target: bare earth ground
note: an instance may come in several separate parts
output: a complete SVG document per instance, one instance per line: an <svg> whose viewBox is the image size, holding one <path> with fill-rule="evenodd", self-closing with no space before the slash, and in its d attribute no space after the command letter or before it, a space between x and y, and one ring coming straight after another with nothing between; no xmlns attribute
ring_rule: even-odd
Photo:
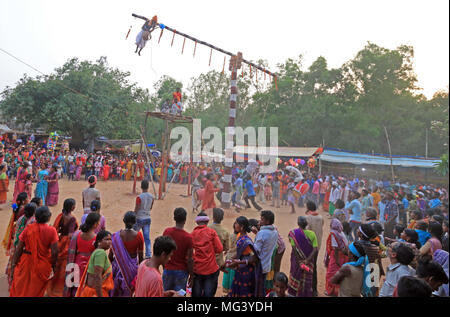
<svg viewBox="0 0 450 317"><path fill-rule="evenodd" d="M100 181L96 187L100 190L102 204L101 213L106 217L106 229L113 233L123 228L122 217L128 211L134 209L135 196L131 194L133 181L112 181L106 182ZM195 217L191 209L191 198L181 196L187 196L187 185L173 184L164 200L156 200L151 213L152 219L150 237L153 243L154 239L162 234L165 228L174 226L173 211L176 207L184 207L189 212L185 228L190 233L196 225L194 221ZM305 214L305 209L297 208L297 214L291 214L287 205L277 209L266 203L260 205L265 209L269 209L275 212L275 224L286 243L286 250L282 260L281 271L289 275L291 247L287 239L289 231L297 227L297 217ZM80 222L83 212L81 198L81 193L88 183L84 181L68 181L64 179L59 181L60 194L58 206L51 207L52 217L49 224L53 224L57 214L61 212L64 199L73 198L78 202L74 214ZM321 211L325 221L322 245L318 258L318 286L319 296L324 296L326 271L323 264L324 250L325 243L329 233L329 220L326 213ZM231 209L226 212L222 225L231 232L233 223L236 217L243 215L249 218L260 219L258 212L251 208L238 213ZM11 213L11 200L13 191L14 181L11 181L7 204L1 206L0 215L0 237L3 238ZM0 252L0 297L8 296L8 289L4 271L8 260L2 248ZM216 296L222 296L222 274L220 274L218 290ZM251 234L252 240L255 235ZM150 190L152 194L152 187L150 186Z"/></svg>

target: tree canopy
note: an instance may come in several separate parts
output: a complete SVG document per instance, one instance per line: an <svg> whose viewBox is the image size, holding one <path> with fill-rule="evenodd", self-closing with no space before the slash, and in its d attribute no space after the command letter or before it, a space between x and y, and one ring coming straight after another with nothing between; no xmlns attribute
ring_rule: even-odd
<svg viewBox="0 0 450 317"><path fill-rule="evenodd" d="M369 42L356 56L338 68L330 68L324 56L319 57L305 70L303 66L303 57L291 58L278 65L278 90L259 76L259 82L247 72L238 78L237 126L279 127L279 146L320 146L324 142L326 146L362 152L388 153L384 130L385 126L389 134L393 154L424 156L426 139L428 133L428 156L437 157L448 152L448 113L449 103L448 89L438 91L430 101L420 93L413 67L414 50L409 46L401 46L393 51ZM139 128L143 123L145 110L157 110L166 99L171 100L173 91L183 85L174 78L163 76L154 86L154 94L128 81L129 73L108 67L103 58L94 63L73 58L52 74L35 78L23 77L16 86L5 90L0 105L3 116L8 119L15 118L18 123L29 123L34 127L45 127L48 131L57 130L69 135L81 143L99 136L114 138L139 138ZM215 126L224 129L228 122L230 76L216 71L211 71L191 79L189 85L182 90L186 115L202 119L202 127ZM160 144L164 123L160 120L152 119L146 135L149 142ZM260 65L268 66L266 61L257 61Z"/></svg>

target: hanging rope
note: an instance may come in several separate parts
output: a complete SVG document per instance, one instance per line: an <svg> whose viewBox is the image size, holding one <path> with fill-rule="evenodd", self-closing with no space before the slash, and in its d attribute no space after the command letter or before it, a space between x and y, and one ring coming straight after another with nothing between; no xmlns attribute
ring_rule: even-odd
<svg viewBox="0 0 450 317"><path fill-rule="evenodd" d="M224 73L226 59L225 55L224 57L224 61L223 65L222 76Z"/></svg>
<svg viewBox="0 0 450 317"><path fill-rule="evenodd" d="M195 41L195 43L193 57L195 57L196 49L197 45L197 41Z"/></svg>
<svg viewBox="0 0 450 317"><path fill-rule="evenodd" d="M244 67L242 67L242 72L241 76L243 79L244 75Z"/></svg>
<svg viewBox="0 0 450 317"><path fill-rule="evenodd" d="M160 40L163 34L164 29L161 29L161 32L159 37L158 44L160 43Z"/></svg>
<svg viewBox="0 0 450 317"><path fill-rule="evenodd" d="M174 30L173 35L172 41L171 44L171 48L173 46L174 38L176 34L176 30Z"/></svg>
<svg viewBox="0 0 450 317"><path fill-rule="evenodd" d="M183 54L185 45L186 38L184 38L182 49L182 53L180 54Z"/></svg>
<svg viewBox="0 0 450 317"><path fill-rule="evenodd" d="M212 47L211 49L209 61L209 67L211 65L212 51Z"/></svg>
<svg viewBox="0 0 450 317"><path fill-rule="evenodd" d="M278 91L277 80L277 76L274 76L275 85L276 91Z"/></svg>
<svg viewBox="0 0 450 317"><path fill-rule="evenodd" d="M256 82L258 83L258 71L256 68L255 73Z"/></svg>
<svg viewBox="0 0 450 317"><path fill-rule="evenodd" d="M127 39L129 35L132 28L132 27L131 25L126 36L126 40Z"/></svg>
<svg viewBox="0 0 450 317"><path fill-rule="evenodd" d="M251 65L249 65L250 77L251 79L252 77L252 72Z"/></svg>

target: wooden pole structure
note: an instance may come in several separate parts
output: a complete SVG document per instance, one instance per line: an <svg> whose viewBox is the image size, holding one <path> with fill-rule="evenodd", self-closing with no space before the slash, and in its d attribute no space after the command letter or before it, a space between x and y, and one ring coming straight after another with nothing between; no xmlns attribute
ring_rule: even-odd
<svg viewBox="0 0 450 317"><path fill-rule="evenodd" d="M155 169L155 162L153 156L153 154L148 150L147 145L145 148L145 153L149 170L150 178L155 196L155 199L158 199L158 197L154 183L153 176L151 171L150 162L151 159L151 161L154 171ZM141 135L142 141L146 144L145 131L141 125ZM150 154L150 161L149 159L148 151Z"/></svg>
<svg viewBox="0 0 450 317"><path fill-rule="evenodd" d="M188 178L188 190L187 194L189 197L192 193L191 192L191 182L193 166L193 122L191 126L190 141L190 160Z"/></svg>
<svg viewBox="0 0 450 317"><path fill-rule="evenodd" d="M136 194L136 187L137 177L134 177L134 179L132 191L133 194ZM142 138L141 137L140 147L139 156L141 152L142 153L143 146L143 142L144 142ZM146 127L147 124L148 114L147 112L144 123L144 125ZM145 127L144 129L144 134L146 130L147 129ZM142 131L142 126L141 129ZM135 174L136 176L136 173Z"/></svg>
<svg viewBox="0 0 450 317"><path fill-rule="evenodd" d="M237 55L233 55L230 60L230 64L229 68L231 71L230 100L228 129L227 129L225 137L225 167L223 181L223 189L221 199L222 207L226 209L230 208L231 200L231 190L232 174L234 143L236 108L238 91L237 88L237 70L241 67L242 57L242 53L239 52Z"/></svg>
<svg viewBox="0 0 450 317"><path fill-rule="evenodd" d="M163 188L163 184L165 179L165 175L164 171L165 167L165 155L166 135L168 127L168 123L166 120L166 128L165 132L162 136L162 146L161 165L161 169L159 183L159 193L158 197L162 197Z"/></svg>
<svg viewBox="0 0 450 317"><path fill-rule="evenodd" d="M388 134L386 127L384 127L384 129L388 145L390 157L390 162L392 178L392 182L395 183L394 169L393 166L392 155L390 142Z"/></svg>

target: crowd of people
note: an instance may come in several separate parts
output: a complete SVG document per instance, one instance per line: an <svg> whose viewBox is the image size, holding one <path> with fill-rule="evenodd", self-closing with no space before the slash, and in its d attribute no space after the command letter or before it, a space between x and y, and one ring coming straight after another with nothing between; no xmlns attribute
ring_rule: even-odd
<svg viewBox="0 0 450 317"><path fill-rule="evenodd" d="M212 297L217 294L219 275L223 273L222 280L223 297L318 297L318 267L326 266L325 296L356 297L404 297L431 296L448 297L448 189L430 184L392 183L386 180L359 179L355 176L311 173L289 169L281 162L277 171L270 174L258 173L258 163L236 164L232 171L232 203L238 213L252 207L260 212L260 219L249 219L244 216L236 217L232 228L223 227L224 210L216 206L216 197L220 201L223 190L223 166L219 164L186 165L185 173L180 173L181 165L171 162L175 171L167 180L187 183L187 176L192 176L192 207L197 225L191 233L184 229L187 217L186 206L173 210L174 226L165 229L162 236L150 239L151 212L155 197L148 192L150 180L158 178L157 168L146 171L144 161L139 161L140 156L118 157L101 153L88 155L84 152L50 153L35 146L15 148L2 148L0 182L15 176L12 214L2 243L10 259L6 268L11 296L91 297L95 296L130 297L175 297L189 295L193 297ZM122 166L122 159L126 165L125 179L131 179L134 172L140 181L141 193L136 197L134 210L124 214L124 228L114 233L107 232L107 220L101 213L101 192L94 187L100 179L108 181L110 170L104 166ZM78 180L83 174L89 185L82 193L83 216L80 221L72 214L77 202L71 198L64 199L63 209L52 226L48 225L51 215L49 207L57 204L59 195L58 180L65 175L71 180L70 173ZM276 229L276 209L288 204L294 214L298 207L306 208L305 214L298 217L296 226L284 238ZM287 242L291 245L289 273L280 270ZM7 182L0 185L0 202L6 202ZM330 233L324 238L325 217L330 218ZM258 205L269 202L273 208L267 210ZM318 256L320 249L325 251L324 259L319 261ZM387 267L383 266L383 257L391 262ZM70 168L82 165L81 171ZM37 182L33 192L33 180Z"/></svg>

